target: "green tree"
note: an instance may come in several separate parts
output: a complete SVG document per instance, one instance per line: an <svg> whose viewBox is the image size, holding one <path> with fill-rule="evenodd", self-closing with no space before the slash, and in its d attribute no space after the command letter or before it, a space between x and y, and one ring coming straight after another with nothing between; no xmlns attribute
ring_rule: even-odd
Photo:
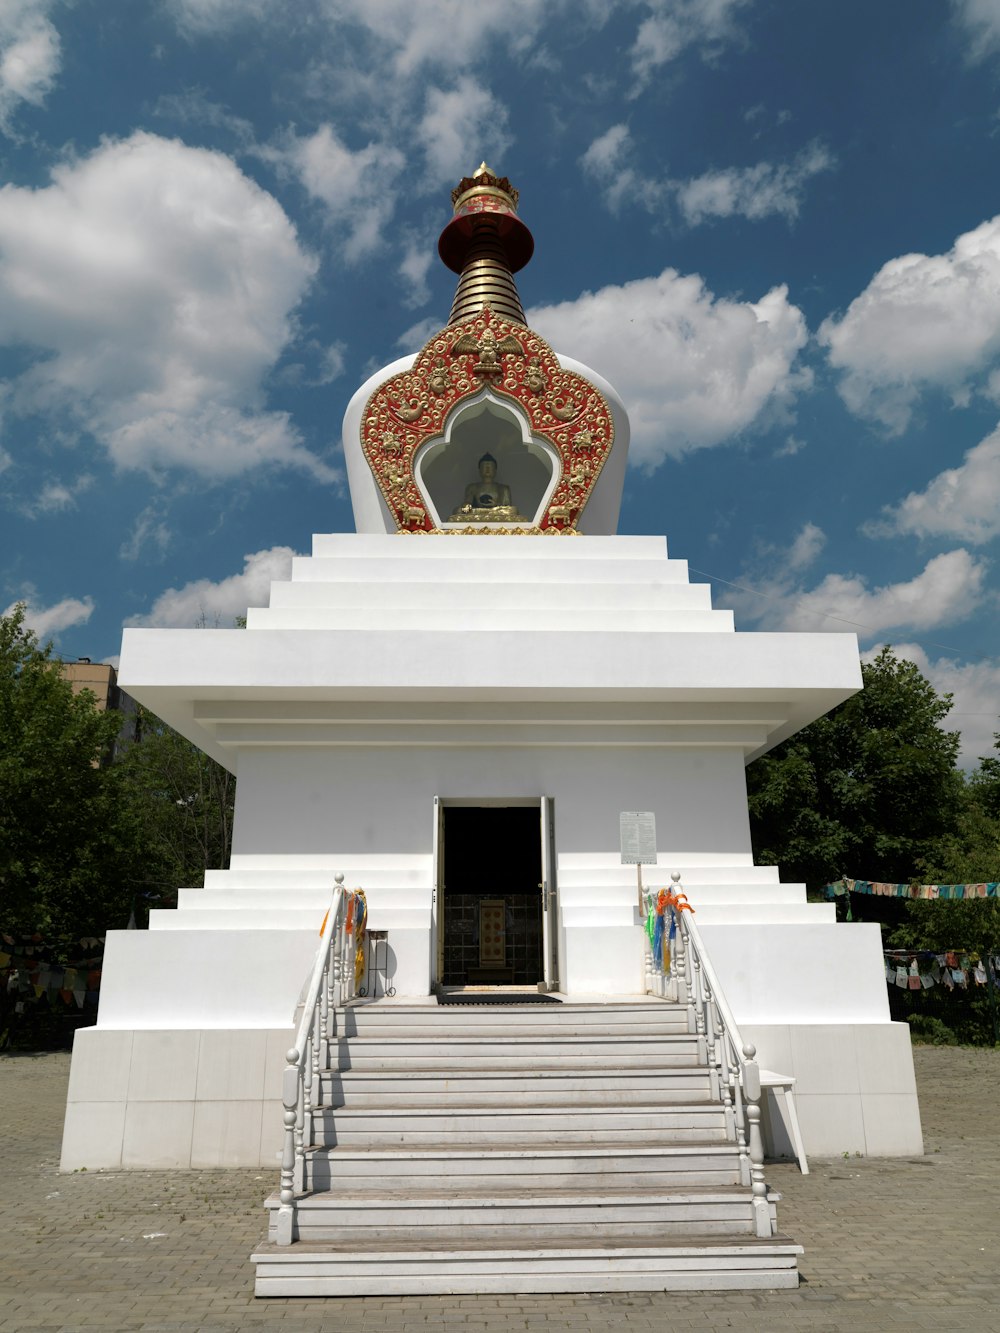
<svg viewBox="0 0 1000 1333"><path fill-rule="evenodd" d="M960 736L941 727L951 707L951 695L939 696L914 663L897 658L889 646L863 667L864 690L750 765L747 774L754 856L759 863L778 863L783 877L817 887L845 876L908 882L954 829L963 804L963 779L956 767Z"/></svg>
<svg viewBox="0 0 1000 1333"><path fill-rule="evenodd" d="M133 826L128 818L118 773L107 765L120 724L119 715L97 711L95 697L87 690L75 697L48 645L42 647L25 623L25 607L21 603L0 620L0 926L9 933L43 933L50 941L104 933L107 928L127 925L132 890L127 886L140 856Z"/></svg>
<svg viewBox="0 0 1000 1333"><path fill-rule="evenodd" d="M149 711L140 707L137 722L138 740L129 746L119 765L145 854L145 867L136 897L139 905L171 904L179 887L201 885L206 869L227 867L229 863L235 791L235 777Z"/></svg>

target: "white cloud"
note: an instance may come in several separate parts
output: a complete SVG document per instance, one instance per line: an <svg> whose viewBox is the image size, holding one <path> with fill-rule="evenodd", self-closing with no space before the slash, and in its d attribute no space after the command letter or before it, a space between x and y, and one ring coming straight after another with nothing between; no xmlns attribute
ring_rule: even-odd
<svg viewBox="0 0 1000 1333"><path fill-rule="evenodd" d="M385 199L390 199L398 178L406 164L401 150L383 143L373 142L355 152L347 147L330 124L324 124L312 135L292 139L283 151L268 156L285 160L312 197L322 202L329 223L343 229L345 237L344 254L349 261L356 262L381 244L387 214L382 206Z"/></svg>
<svg viewBox="0 0 1000 1333"><path fill-rule="evenodd" d="M23 594L6 608L2 615L10 615L19 600L26 604L25 623L43 643L63 630L88 622L94 609L94 600L89 596L82 598L66 598L48 607L37 604L37 592L32 588L26 588Z"/></svg>
<svg viewBox="0 0 1000 1333"><path fill-rule="evenodd" d="M575 25L605 22L608 7L600 0L507 0L502 4L480 4L451 0L378 0L314 0L308 6L300 1L298 7L306 11L310 19L323 24L329 37L343 47L352 24L363 31L372 48L367 54L371 62L382 65L397 78L413 79L430 68L462 70L484 55L493 42L501 42L514 54L526 59L542 27L553 19L571 14ZM167 0L182 31L191 36L237 26L258 25L266 18L287 24L288 0ZM691 7L729 6L739 0L684 0Z"/></svg>
<svg viewBox="0 0 1000 1333"><path fill-rule="evenodd" d="M526 55L544 24L559 14L572 14L576 23L600 21L607 15L599 0L505 0L503 4L481 4L450 0L380 0L376 6L369 0L326 0L322 7L334 25L348 19L364 26L386 52L396 76L411 77L428 68L463 69L483 55L493 41L500 40L515 54Z"/></svg>
<svg viewBox="0 0 1000 1333"><path fill-rule="evenodd" d="M965 32L970 59L980 60L1000 50L1000 7L995 0L951 0L955 19Z"/></svg>
<svg viewBox="0 0 1000 1333"><path fill-rule="evenodd" d="M151 544L162 557L170 544L172 535L166 523L161 508L154 503L146 507L137 517L128 537L119 548L120 558L128 560L136 560L144 549Z"/></svg>
<svg viewBox="0 0 1000 1333"><path fill-rule="evenodd" d="M960 766L967 768L976 768L981 757L995 755L993 736L1000 728L1000 665L989 662L963 663L953 658L940 657L932 660L920 645L909 643L894 644L891 649L898 658L913 661L940 694L949 693L953 695L953 707L943 723L944 730L961 732ZM866 660L875 656L882 645L876 645L864 654Z"/></svg>
<svg viewBox="0 0 1000 1333"><path fill-rule="evenodd" d="M425 110L416 132L416 141L422 145L427 163L427 187L445 183L454 184L478 164L470 162L471 145L475 145L475 154L490 161L491 165L500 160L513 141L507 130L507 112L502 102L478 81L466 75L450 91L432 87L427 96Z"/></svg>
<svg viewBox="0 0 1000 1333"><path fill-rule="evenodd" d="M43 486L35 499L22 505L22 511L27 517L34 518L44 514L53 514L76 508L79 496L90 490L95 480L92 474L82 472L71 484L53 480Z"/></svg>
<svg viewBox="0 0 1000 1333"><path fill-rule="evenodd" d="M424 305L430 298L430 289L426 279L432 263L436 259L435 249L428 237L411 235L405 241L403 258L398 266L398 273L404 284L402 294L403 304L412 309Z"/></svg>
<svg viewBox="0 0 1000 1333"><path fill-rule="evenodd" d="M951 251L943 255L908 254L888 261L841 317L831 316L820 326L819 339L827 347L831 365L842 372L840 392L851 412L875 420L895 435L905 430L921 391L929 386L949 390L958 402L967 397L974 378L996 361L1000 347L1000 215L959 237ZM987 386L988 395L995 397L999 386Z"/></svg>
<svg viewBox="0 0 1000 1333"><path fill-rule="evenodd" d="M739 215L754 221L776 214L792 222L799 214L806 184L816 175L834 167L834 156L821 144L813 142L788 163L761 162L752 166L712 171L676 185L676 197L683 216L690 225L696 225L709 218Z"/></svg>
<svg viewBox="0 0 1000 1333"><path fill-rule="evenodd" d="M711 171L695 178L679 181L639 167L630 130L626 124L618 122L593 141L580 159L585 173L600 186L606 204L616 213L623 207L640 206L657 215L674 205L687 225L694 226L716 217L742 216L754 222L776 214L792 223L800 212L806 185L814 176L835 166L833 155L819 141L809 145L787 163L761 162L748 167L733 167Z"/></svg>
<svg viewBox="0 0 1000 1333"><path fill-rule="evenodd" d="M178 25L184 33L192 36L205 32L211 32L242 24L256 24L278 9L278 0L167 0L168 5L173 9Z"/></svg>
<svg viewBox="0 0 1000 1333"><path fill-rule="evenodd" d="M244 615L248 607L267 605L271 582L288 579L291 573L291 563L295 552L288 546L277 546L246 555L242 572L216 582L205 578L187 583L181 588L169 588L159 596L148 614L130 618L126 623L130 626L165 628L204 626L225 628L232 626L236 617Z"/></svg>
<svg viewBox="0 0 1000 1333"><path fill-rule="evenodd" d="M987 542L1000 534L1000 426L966 454L962 466L940 472L922 492L911 492L896 507L886 507L884 519L868 525L866 531L871 535L886 535L894 533L911 533L918 536L956 537L974 543Z"/></svg>
<svg viewBox="0 0 1000 1333"><path fill-rule="evenodd" d="M335 474L305 449L286 414L266 411L262 382L295 332L293 312L315 272L315 261L300 248L293 226L275 200L242 173L227 156L139 132L125 141L105 141L92 155L56 167L49 186L36 190L8 186L0 190L0 342L37 348L43 355L15 384L11 404L21 412L68 411L102 443L119 467L152 471L181 466L211 478L231 477L267 464L298 466L323 481Z"/></svg>
<svg viewBox="0 0 1000 1333"><path fill-rule="evenodd" d="M630 131L623 122L614 125L592 142L581 158L581 164L586 174L601 186L605 202L616 213L623 205L640 201L644 207L654 211L664 192L662 185L650 180L642 181L634 164L634 152Z"/></svg>
<svg viewBox="0 0 1000 1333"><path fill-rule="evenodd" d="M631 53L633 69L640 86L646 83L654 71L674 60L689 46L698 45L711 57L724 41L734 39L738 34L734 20L738 11L747 4L749 0L647 0L651 13L641 24Z"/></svg>
<svg viewBox="0 0 1000 1333"><path fill-rule="evenodd" d="M803 313L787 300L787 288L776 287L755 304L714 297L699 276L683 276L668 268L661 275L582 294L577 300L529 311L529 322L559 351L601 370L629 405L633 460L650 468L695 449L721 444L788 410L794 395L809 382L808 372L796 369L796 357L808 338Z"/></svg>
<svg viewBox="0 0 1000 1333"><path fill-rule="evenodd" d="M769 577L754 579L755 594L735 590L726 596L743 620L754 623L757 628L775 631L842 632L854 629L863 640L900 628L913 632L934 630L965 620L992 597L984 588L988 565L961 548L933 557L919 574L907 581L873 587L860 575L828 574L812 589L802 586L801 573L820 548L811 525L807 524L788 553L768 552L769 563L778 571Z"/></svg>
<svg viewBox="0 0 1000 1333"><path fill-rule="evenodd" d="M435 334L440 331L442 324L441 318L432 314L417 322L402 333L396 341L396 345L404 352L416 352Z"/></svg>
<svg viewBox="0 0 1000 1333"><path fill-rule="evenodd" d="M53 0L4 0L0 7L0 130L11 133L13 114L22 103L40 106L54 85L61 63L60 38L48 16L53 6Z"/></svg>

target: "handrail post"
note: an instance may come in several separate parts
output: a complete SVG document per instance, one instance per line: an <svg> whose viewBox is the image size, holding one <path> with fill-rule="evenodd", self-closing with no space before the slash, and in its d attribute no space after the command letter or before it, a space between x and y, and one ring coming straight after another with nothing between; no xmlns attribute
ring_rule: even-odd
<svg viewBox="0 0 1000 1333"><path fill-rule="evenodd" d="M706 1055L710 1075L711 1095L715 1101L721 1100L721 1088L719 1064L717 1054L714 1015L715 1008L711 985L703 973L701 978L704 1000L704 1012Z"/></svg>
<svg viewBox="0 0 1000 1333"><path fill-rule="evenodd" d="M695 951L693 955L695 1011L697 1045L699 1063L707 1063L708 1059L706 1031L704 983L701 961L698 955Z"/></svg>
<svg viewBox="0 0 1000 1333"><path fill-rule="evenodd" d="M283 1074L282 1091L284 1132L282 1149L279 1203L276 1230L276 1243L280 1246L291 1245L295 1239L296 1219L295 1174L296 1153L295 1148L295 1131L299 1090L299 1050L292 1048L286 1052L286 1067Z"/></svg>
<svg viewBox="0 0 1000 1333"><path fill-rule="evenodd" d="M747 1100L747 1115L750 1127L749 1142L752 1199L756 1233L757 1237L769 1237L773 1234L764 1173L760 1099L761 1095L760 1073L754 1045L747 1042L743 1047L744 1063L744 1084Z"/></svg>
<svg viewBox="0 0 1000 1333"><path fill-rule="evenodd" d="M679 913L680 925L678 932L678 939L684 936L681 961L685 995L684 1001L687 1011L687 1022L688 1032L693 1034L697 1031L692 980L692 976L690 938L687 932L683 917L683 913Z"/></svg>

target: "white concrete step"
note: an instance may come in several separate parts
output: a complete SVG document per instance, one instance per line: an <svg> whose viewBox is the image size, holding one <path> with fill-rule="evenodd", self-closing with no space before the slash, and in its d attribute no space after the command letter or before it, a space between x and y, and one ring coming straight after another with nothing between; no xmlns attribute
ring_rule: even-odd
<svg viewBox="0 0 1000 1333"><path fill-rule="evenodd" d="M312 556L334 559L355 556L360 552L366 560L398 559L402 555L413 564L442 561L462 566L472 558L488 561L496 568L506 568L512 564L542 562L548 564L571 560L575 563L597 560L648 559L686 567L686 560L667 560L667 541L663 535L578 536L566 539L541 536L490 536L483 540L457 538L451 535L423 536L415 539L397 534L313 533Z"/></svg>
<svg viewBox="0 0 1000 1333"><path fill-rule="evenodd" d="M324 1109L318 1119L324 1144L333 1147L418 1147L425 1143L458 1144L482 1143L489 1148L539 1139L561 1145L598 1143L614 1137L625 1143L640 1139L645 1146L726 1142L726 1123L723 1109L718 1103L709 1102L670 1108L653 1105L595 1107L565 1106L441 1108L402 1106L362 1109L342 1107Z"/></svg>
<svg viewBox="0 0 1000 1333"><path fill-rule="evenodd" d="M681 873L680 888L689 893L695 886L710 885L777 885L779 881L779 868L772 866L748 866L730 867L719 865L685 865L677 860L664 865L661 853L661 864L643 867L642 878L645 887L672 888L672 874L676 871ZM557 864L558 882L561 888L577 884L593 886L627 884L635 891L637 878L635 867L618 864L583 866L566 863L561 856Z"/></svg>
<svg viewBox="0 0 1000 1333"><path fill-rule="evenodd" d="M439 628L465 632L528 633L543 630L550 632L677 633L732 632L735 624L731 610L694 609L648 610L599 609L566 611L552 608L476 608L466 606L456 615L407 609L389 610L373 607L350 608L248 608L247 629L253 631L296 629L336 630L345 633L382 630L389 625L397 632Z"/></svg>
<svg viewBox="0 0 1000 1333"><path fill-rule="evenodd" d="M712 1186L734 1186L740 1183L740 1168L735 1144L714 1142L622 1147L618 1139L609 1138L588 1143L563 1146L525 1142L494 1147L478 1144L456 1147L434 1142L410 1143L402 1148L323 1146L306 1154L306 1187L315 1190L350 1188L349 1181L362 1186L380 1178L399 1184L421 1182L424 1188L446 1180L450 1193L474 1196L500 1182L508 1189L561 1188L585 1187L623 1189L659 1183L665 1189Z"/></svg>
<svg viewBox="0 0 1000 1333"><path fill-rule="evenodd" d="M319 864L309 864L306 858L286 857L234 858L229 870L208 870L205 874L205 888L269 888L276 887L325 889L329 896L335 888L335 874L344 873L346 888L398 888L430 886L433 878L430 856L399 857L400 864L393 864L394 858L369 859L346 852L339 856L325 859Z"/></svg>
<svg viewBox="0 0 1000 1333"><path fill-rule="evenodd" d="M255 1294L262 1297L345 1296L378 1292L384 1295L553 1292L672 1291L794 1288L798 1282L796 1260L803 1249L781 1235L767 1240L717 1237L710 1243L671 1242L669 1236L639 1228L615 1237L588 1234L542 1235L527 1246L523 1237L483 1238L477 1247L474 1239L462 1235L460 1249L432 1247L432 1240L397 1234L367 1238L362 1248L356 1238L289 1248L265 1244L252 1256L257 1266ZM442 1237L445 1246L454 1237Z"/></svg>
<svg viewBox="0 0 1000 1333"><path fill-rule="evenodd" d="M390 1064L397 1069L437 1069L444 1065L460 1065L465 1069L496 1070L513 1069L530 1071L532 1063L587 1069L603 1066L621 1068L646 1068L654 1061L659 1067L672 1066L695 1067L698 1059L698 1045L695 1036L684 1033L630 1039L626 1044L612 1038L587 1037L531 1040L528 1036L487 1040L442 1037L397 1039L362 1036L337 1040L338 1067L342 1069L381 1069Z"/></svg>
<svg viewBox="0 0 1000 1333"><path fill-rule="evenodd" d="M657 1039L668 1036L689 1036L685 1014L664 1016L653 1022L620 1022L609 1028L599 1029L596 1025L573 1020L562 1026L553 1019L533 1021L526 1014L523 1022L512 1016L509 1022L484 1016L484 1021L478 1026L458 1020L437 1026L430 1018L420 1022L419 1015L403 1016L395 1023L353 1026L349 1019L339 1019L339 1037L367 1036L404 1041L472 1038L477 1041L510 1038L515 1032L536 1039L592 1039L598 1031L617 1040L636 1037ZM537 1006L547 1011L547 1006Z"/></svg>
<svg viewBox="0 0 1000 1333"><path fill-rule="evenodd" d="M727 883L692 885L690 890L684 889L696 910L709 906L749 903L767 905L799 904L806 901L805 885L790 883L740 881L737 872ZM578 877L561 874L557 883L560 906L593 906L602 907L609 904L636 905L637 889L635 874L616 883L591 884L579 882ZM657 875L650 885L644 875L644 888L657 890L666 887Z"/></svg>
<svg viewBox="0 0 1000 1333"><path fill-rule="evenodd" d="M575 580L556 581L550 577L531 577L531 570L520 570L498 579L497 572L490 578L488 600L490 611L560 610L564 612L633 611L711 610L710 585L689 583L667 578L641 585L608 583L593 585ZM399 611L454 614L468 606L468 585L449 581L398 584L390 581L369 579L359 583L301 581L271 584L270 610L298 608L363 609L385 614Z"/></svg>
<svg viewBox="0 0 1000 1333"><path fill-rule="evenodd" d="M358 1108L379 1107L398 1099L409 1106L469 1108L552 1106L608 1106L656 1103L665 1109L709 1100L709 1077L706 1069L693 1066L661 1070L644 1069L593 1071L536 1067L531 1074L518 1070L497 1071L448 1069L408 1071L388 1070L323 1072L320 1079L324 1105Z"/></svg>
<svg viewBox="0 0 1000 1333"><path fill-rule="evenodd" d="M308 1194L298 1201L298 1236L304 1240L340 1240L353 1236L360 1249L373 1231L409 1233L412 1240L448 1238L460 1245L475 1234L497 1240L503 1233L522 1244L585 1229L598 1236L613 1235L639 1226L652 1228L657 1235L686 1236L752 1235L752 1207L749 1190L740 1187L694 1186L673 1189L647 1182L629 1183L622 1176L612 1184L580 1181L562 1188L549 1179L527 1187L518 1182L513 1188L501 1179L480 1192L455 1190L450 1184L429 1189L426 1182L392 1185L373 1176L349 1187L346 1183L333 1192ZM275 1225L277 1194L267 1200L271 1227Z"/></svg>
<svg viewBox="0 0 1000 1333"><path fill-rule="evenodd" d="M357 582L390 580L394 582L419 584L439 580L486 588L511 577L505 566L481 552L466 552L464 559L426 557L416 562L407 554L381 556L377 563L356 554L337 557L294 557L292 564L292 582ZM634 586L668 581L688 583L687 561L651 558L575 559L557 554L544 559L523 559L518 568L518 578L535 578L564 582L608 583Z"/></svg>

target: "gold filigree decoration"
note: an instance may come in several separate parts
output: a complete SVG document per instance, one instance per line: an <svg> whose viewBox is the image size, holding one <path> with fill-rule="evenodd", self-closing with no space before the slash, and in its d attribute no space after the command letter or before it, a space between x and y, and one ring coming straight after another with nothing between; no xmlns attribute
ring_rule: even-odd
<svg viewBox="0 0 1000 1333"><path fill-rule="evenodd" d="M486 328L478 339L472 334L462 334L452 346L452 356L475 353L479 356L472 368L472 373L477 376L489 379L503 378L504 370L502 358L506 356L525 357L524 349L519 339L511 334L498 338L491 328Z"/></svg>
<svg viewBox="0 0 1000 1333"><path fill-rule="evenodd" d="M518 536L523 535L536 536L540 535L551 536L577 536L581 535L576 528L566 528L530 526L525 525L514 528L491 526L470 526L463 528L402 529L403 535L425 535L440 536L444 535L461 536L479 536L483 535L496 536Z"/></svg>
<svg viewBox="0 0 1000 1333"><path fill-rule="evenodd" d="M438 357L428 377L428 387L433 394L440 396L448 392L451 385L451 379L448 367L443 357Z"/></svg>
<svg viewBox="0 0 1000 1333"><path fill-rule="evenodd" d="M411 369L382 383L371 395L361 419L362 449L400 532L444 532L449 534L538 535L573 534L614 443L614 428L609 405L597 387L576 373L563 368L552 350L538 334L506 319L485 306L477 314L434 335L419 352ZM443 437L446 419L463 400L480 393L485 381L493 395L519 405L535 437L550 445L559 460L558 478L543 514L530 524L467 524L437 528L414 477L413 458L424 444ZM419 404L422 410L408 421L403 414ZM553 404L566 410L565 419L552 411Z"/></svg>
<svg viewBox="0 0 1000 1333"><path fill-rule="evenodd" d="M532 357L525 372L524 383L531 393L538 395L543 394L548 386L548 381L540 367L539 358Z"/></svg>

